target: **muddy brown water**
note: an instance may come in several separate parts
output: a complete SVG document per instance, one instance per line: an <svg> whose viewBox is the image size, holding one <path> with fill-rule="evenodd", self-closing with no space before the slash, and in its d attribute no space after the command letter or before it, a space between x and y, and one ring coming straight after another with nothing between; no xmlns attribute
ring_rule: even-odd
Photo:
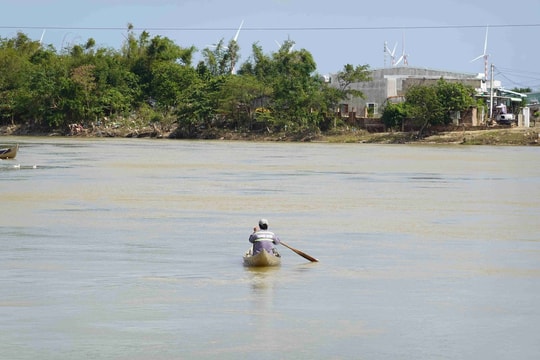
<svg viewBox="0 0 540 360"><path fill-rule="evenodd" d="M523 147L267 143L130 139L2 138L2 142L21 144L16 160L0 162L0 320L1 357L7 359L383 359L536 359L540 351L540 148ZM288 244L321 260L313 264L282 246L282 267L256 270L242 267L242 254L248 247L248 234L261 216L270 220L270 227Z"/></svg>

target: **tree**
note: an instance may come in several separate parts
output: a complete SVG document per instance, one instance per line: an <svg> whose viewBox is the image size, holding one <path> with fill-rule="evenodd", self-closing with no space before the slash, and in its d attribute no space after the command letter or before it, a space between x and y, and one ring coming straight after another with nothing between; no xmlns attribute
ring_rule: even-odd
<svg viewBox="0 0 540 360"><path fill-rule="evenodd" d="M511 91L517 92L522 94L531 93L532 91L533 90L529 87L523 88L514 87L516 88L511 89ZM527 101L525 97L522 97L521 102L521 107L526 107L527 105Z"/></svg>
<svg viewBox="0 0 540 360"><path fill-rule="evenodd" d="M419 137L423 135L424 130L429 126L440 123L445 117L445 112L439 101L439 100L435 86L429 86L415 85L408 89L406 96L406 101L409 106L409 113L414 120L416 124L420 126Z"/></svg>
<svg viewBox="0 0 540 360"><path fill-rule="evenodd" d="M221 40L215 47L213 51L209 48L202 49L202 53L204 60L203 64L200 64L199 67L205 66L206 71L213 76L218 76L224 74L224 69L219 65L223 64L222 60L223 56L223 41Z"/></svg>
<svg viewBox="0 0 540 360"><path fill-rule="evenodd" d="M59 126L63 115L58 107L60 95L61 81L65 73L65 65L57 59L51 59L51 61L40 66L35 66L28 70L27 74L26 97L19 97L18 102L21 116L38 124L49 126Z"/></svg>
<svg viewBox="0 0 540 360"><path fill-rule="evenodd" d="M96 56L93 60L95 67L94 74L96 78L97 88L96 92L99 97L103 115L108 116L125 115L129 114L130 110L139 106L137 100L141 98L142 91L137 77L134 73L130 71L127 61L118 53L100 49L96 52Z"/></svg>
<svg viewBox="0 0 540 360"><path fill-rule="evenodd" d="M195 47L180 47L167 37L157 36L153 37L145 30L137 36L129 23L125 39L120 51L98 47L92 38L58 54L51 45L46 47L21 33L10 39L0 39L0 121L14 123L28 121L53 127L64 127L71 122L86 123L106 117L131 116L142 118L164 119L163 115L176 115L181 136L192 136L202 129L209 129L217 126L242 130L258 127L279 130L296 131L329 129L337 103L349 97L364 97L353 84L370 80L369 66L346 64L336 77L338 86L328 86L316 72L316 64L310 52L305 49L294 50L294 42L288 39L276 52L266 53L258 43L252 44L252 54L244 64L239 64L239 48L234 38L226 45L222 39L213 49L207 48L202 51L204 59L194 69L191 64ZM399 126L405 116L414 116L422 129L438 123L448 123L451 112L467 108L471 103L472 88L441 81L431 88L412 88L405 105L388 106L383 117L388 126Z"/></svg>
<svg viewBox="0 0 540 360"><path fill-rule="evenodd" d="M16 93L20 90L24 83L24 79L23 77L30 65L11 45L8 41L3 39L0 42L0 67L3 71L0 71L0 118L9 122L14 123L17 116L15 109L17 105L16 102Z"/></svg>
<svg viewBox="0 0 540 360"><path fill-rule="evenodd" d="M40 42L31 40L27 35L21 32L17 32L16 37L11 39L4 39L2 42L2 47L14 49L21 56L25 58L29 58L39 50L41 46Z"/></svg>
<svg viewBox="0 0 540 360"><path fill-rule="evenodd" d="M475 104L474 97L474 89L461 83L450 83L441 78L436 85L428 85L430 86L418 85L413 86L406 92L406 101L408 113L416 122L420 127L419 136L421 136L427 127L435 125L448 124L452 121L451 114L457 111L462 111L467 109Z"/></svg>
<svg viewBox="0 0 540 360"><path fill-rule="evenodd" d="M203 49L202 53L205 65L213 76L218 76L232 74L236 73L236 69L239 58L239 51L240 49L236 41L233 39L226 46L223 39L221 39L217 44L213 46L214 49L207 48Z"/></svg>
<svg viewBox="0 0 540 360"><path fill-rule="evenodd" d="M471 86L467 86L461 83L449 82L441 78L437 83L436 88L439 103L445 115L442 121L443 124L447 124L451 122L451 117L452 113L465 110L474 105L475 102L474 97L475 90Z"/></svg>
<svg viewBox="0 0 540 360"><path fill-rule="evenodd" d="M307 50L303 49L295 51L290 51L287 46L282 46L278 52L273 54L272 62L274 75L272 84L273 90L273 96L271 108L274 111L276 118L282 122L276 125L280 128L285 126L297 129L303 129L316 125L317 118L313 117L312 108L312 101L314 94L320 90L320 81L317 76L312 76L316 69L316 64L311 54Z"/></svg>
<svg viewBox="0 0 540 360"><path fill-rule="evenodd" d="M196 80L197 75L193 68L182 65L172 62L161 61L153 63L152 70L152 80L150 86L150 96L157 101L158 106L163 106L169 109L176 107L181 100L187 96Z"/></svg>
<svg viewBox="0 0 540 360"><path fill-rule="evenodd" d="M268 55L264 54L262 47L256 43L252 45L252 52L253 54L252 59L250 59L242 65L239 71L239 75L248 74L252 75L265 85L270 85L274 76L276 75L276 71L272 57Z"/></svg>
<svg viewBox="0 0 540 360"><path fill-rule="evenodd" d="M210 125L215 116L216 108L215 100L216 94L219 90L223 79L218 77L207 79L205 82L201 77L197 77L193 83L190 90L182 99L177 106L176 113L178 120L178 127L175 136L181 138L189 138L195 135L199 129Z"/></svg>
<svg viewBox="0 0 540 360"><path fill-rule="evenodd" d="M338 88L327 86L325 101L327 104L327 108L333 112L334 124L335 128L336 120L335 110L340 102L343 100L354 97L365 98L363 92L359 90L350 87L352 84L360 82L370 81L371 77L369 69L369 65L358 65L355 67L350 64L346 64L341 71L338 72L336 77L338 84Z"/></svg>
<svg viewBox="0 0 540 360"><path fill-rule="evenodd" d="M229 43L226 49L227 49L225 59L229 61L229 68L226 70L229 70L231 74L235 74L236 72L236 67L240 57L239 50L240 52L240 48L236 40L232 39Z"/></svg>
<svg viewBox="0 0 540 360"><path fill-rule="evenodd" d="M533 90L529 87L521 88L516 87L510 90L516 92L521 93L531 93L532 91Z"/></svg>
<svg viewBox="0 0 540 360"><path fill-rule="evenodd" d="M29 93L28 78L29 71L34 67L30 59L39 51L40 47L39 42L30 40L26 34L18 32L16 37L10 39L6 38L0 38L0 118L9 122L14 123L21 118L25 109L21 106L20 101L28 102L27 99L31 98Z"/></svg>
<svg viewBox="0 0 540 360"><path fill-rule="evenodd" d="M71 70L70 79L73 85L74 94L72 105L72 109L75 116L74 120L78 122L85 122L95 117L99 113L99 109L98 105L99 101L95 96L94 91L97 87L96 81L93 71L94 73L95 66L90 64L86 65L82 65Z"/></svg>
<svg viewBox="0 0 540 360"><path fill-rule="evenodd" d="M149 45L150 34L146 31L144 31L139 35L138 40L133 31L134 25L128 22L127 29L127 36L124 36L125 40L121 48L121 53L123 57L132 61L133 61L144 55Z"/></svg>
<svg viewBox="0 0 540 360"><path fill-rule="evenodd" d="M381 119L386 127L392 129L398 129L402 127L407 116L407 103L389 103L384 109L382 114Z"/></svg>
<svg viewBox="0 0 540 360"><path fill-rule="evenodd" d="M354 83L370 81L371 77L369 69L369 65L358 65L355 67L350 64L346 64L342 70L338 72L337 76L337 80L339 85L338 88L342 94L343 98L344 99L348 97L357 97L364 98L364 94L359 90L350 88L350 85Z"/></svg>
<svg viewBox="0 0 540 360"><path fill-rule="evenodd" d="M190 66L195 49L193 46L189 48L185 49L175 44L173 41L166 37L155 36L155 37L151 39L150 44L147 49L147 55L151 63L155 61L176 62L179 62L184 65Z"/></svg>
<svg viewBox="0 0 540 360"><path fill-rule="evenodd" d="M256 100L271 96L271 89L267 87L254 76L247 74L242 75L226 77L218 95L218 107L217 112L225 120L222 125L232 128L251 128L252 122L256 109L253 108Z"/></svg>

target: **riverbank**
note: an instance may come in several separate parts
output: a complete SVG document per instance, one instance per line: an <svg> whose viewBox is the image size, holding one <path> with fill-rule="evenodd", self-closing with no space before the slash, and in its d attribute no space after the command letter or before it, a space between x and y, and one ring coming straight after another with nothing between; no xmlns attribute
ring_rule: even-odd
<svg viewBox="0 0 540 360"><path fill-rule="evenodd" d="M195 138L202 139L257 141L319 142L338 143L373 143L396 144L414 143L427 144L495 145L530 146L540 145L540 127L523 128L519 127L498 127L489 129L475 130L441 131L419 139L415 133L395 132L387 132L373 133L363 130L336 130L322 133L308 132L299 133L241 132L217 129L213 129L199 132ZM163 129L157 126L149 126L140 128L126 127L94 127L90 129L79 127L73 127L66 133L59 131L48 131L22 126L13 125L0 127L0 135L9 136L63 136L86 137L117 137L140 138L176 138L174 129L169 128Z"/></svg>

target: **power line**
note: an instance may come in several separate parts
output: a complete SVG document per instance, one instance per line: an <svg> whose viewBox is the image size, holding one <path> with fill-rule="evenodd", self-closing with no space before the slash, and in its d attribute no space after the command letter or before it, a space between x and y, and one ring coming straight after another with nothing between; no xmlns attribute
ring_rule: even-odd
<svg viewBox="0 0 540 360"><path fill-rule="evenodd" d="M413 30L436 29L462 29L485 28L485 25L442 25L438 26L397 26L363 27L244 27L241 31L344 31L367 30ZM126 30L128 26L122 27L75 27L53 26L9 26L1 25L0 29L18 29L63 30L102 30L106 31L117 30ZM224 27L225 28L213 27L133 27L132 30L165 31L222 31L237 30L236 28ZM540 27L540 23L532 23L530 24L509 24L489 25L490 28L517 28Z"/></svg>
<svg viewBox="0 0 540 360"><path fill-rule="evenodd" d="M497 71L497 75L501 77L510 83L517 87L524 88L528 88L535 89L540 87L539 83L540 81L540 73L536 72L525 71L519 70L514 70L506 68L501 68L494 65L494 69Z"/></svg>
<svg viewBox="0 0 540 360"><path fill-rule="evenodd" d="M526 77L535 76L539 78L540 80L540 72L536 72L521 70L507 68L503 67L495 66L496 69L502 72L509 73L513 74L513 75Z"/></svg>

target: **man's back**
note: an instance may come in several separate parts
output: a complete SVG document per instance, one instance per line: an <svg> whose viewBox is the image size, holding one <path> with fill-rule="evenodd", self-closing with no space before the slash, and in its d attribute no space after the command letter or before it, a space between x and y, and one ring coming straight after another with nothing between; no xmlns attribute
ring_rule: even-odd
<svg viewBox="0 0 540 360"><path fill-rule="evenodd" d="M251 234L249 238L249 242L253 243L253 254L257 254L263 249L271 253L272 253L274 246L275 245L279 244L279 238L272 232L268 230L258 230Z"/></svg>

